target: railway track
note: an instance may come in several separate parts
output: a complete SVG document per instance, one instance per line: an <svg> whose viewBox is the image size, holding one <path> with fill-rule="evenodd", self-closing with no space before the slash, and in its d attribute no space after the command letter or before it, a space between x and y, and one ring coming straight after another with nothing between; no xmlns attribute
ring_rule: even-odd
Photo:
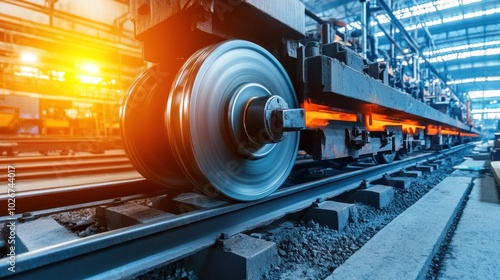
<svg viewBox="0 0 500 280"><path fill-rule="evenodd" d="M10 165L14 166L19 170L18 177L19 180L24 180L46 178L60 178L78 175L108 173L121 171L134 170L129 160L125 154L108 154L104 155L80 155L70 156L32 157L21 157L4 159L0 159L0 165ZM7 181L7 174L0 174L0 180Z"/></svg>
<svg viewBox="0 0 500 280"><path fill-rule="evenodd" d="M63 155L37 156L29 156L7 157L9 158L3 157L0 158L0 164L15 164L41 162L59 161L82 160L99 159L108 158L106 159L115 158L121 158L126 157L124 153L115 152L117 153L97 154L85 154Z"/></svg>
<svg viewBox="0 0 500 280"><path fill-rule="evenodd" d="M390 175L399 172L403 168L424 164L446 156L469 146L463 145L438 153L425 153L389 164L373 166L354 171L281 188L269 197L256 201L241 203L226 203L214 208L197 210L173 216L171 215L147 223L119 229L23 254L16 256L16 274L9 274L7 261L0 263L0 276L11 276L15 279L34 279L60 276L63 272L72 271L72 278L98 277L103 278L119 278L139 275L153 268L175 261L203 248L211 246L222 233L233 235L262 225L291 213L307 208L318 199L328 199L358 188L363 180L369 182L380 180L385 175ZM140 185L146 182L140 180L129 183ZM38 200L46 201L41 196ZM22 201L21 193L18 201Z"/></svg>
<svg viewBox="0 0 500 280"><path fill-rule="evenodd" d="M165 192L165 189L149 182L141 178L133 179L103 183L89 184L77 186L70 186L61 188L25 191L16 193L16 213L21 213L34 212L42 210L59 208L70 209L71 206L76 209L83 207L80 205L100 201L112 200L118 197L132 196L150 193ZM7 204L9 196L3 193L0 197L0 215L4 217L1 221L5 221L7 214Z"/></svg>

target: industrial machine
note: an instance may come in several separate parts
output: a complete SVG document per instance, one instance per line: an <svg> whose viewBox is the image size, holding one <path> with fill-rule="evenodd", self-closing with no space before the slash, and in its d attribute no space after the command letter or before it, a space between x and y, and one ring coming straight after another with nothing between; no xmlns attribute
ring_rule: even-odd
<svg viewBox="0 0 500 280"><path fill-rule="evenodd" d="M500 121L497 121L497 127L495 132L494 133L493 148L491 151L491 161L500 161Z"/></svg>
<svg viewBox="0 0 500 280"><path fill-rule="evenodd" d="M137 39L143 42L144 60L155 64L138 77L129 90L121 112L122 137L128 154L135 167L145 178L176 191L185 191L195 187L200 191L213 197L243 201L250 201L268 196L285 182L292 168L299 149L311 154L315 160L348 159L370 156L378 163L388 163L417 149L426 148L440 149L474 135L469 126L431 107L412 94L398 89L388 72L388 66L381 62L371 63L343 42L332 42L331 25L323 21L319 41L304 42L306 11L302 3L297 0L195 0L191 1L131 0L131 6Z"/></svg>

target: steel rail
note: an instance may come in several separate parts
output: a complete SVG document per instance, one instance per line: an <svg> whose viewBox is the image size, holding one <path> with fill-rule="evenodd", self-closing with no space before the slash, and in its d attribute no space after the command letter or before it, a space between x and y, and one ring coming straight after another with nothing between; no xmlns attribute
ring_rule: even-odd
<svg viewBox="0 0 500 280"><path fill-rule="evenodd" d="M154 192L167 192L174 196L177 193L148 181L143 178L139 178L103 183L94 183L76 186L72 186L53 188L48 188L17 192L16 197L17 204L16 209L16 213L23 213L62 207L108 199ZM118 166L87 168L81 168L70 170L55 170L64 174L77 175L85 174L91 171L94 173L104 171L108 172L133 170L132 165L116 165ZM0 194L0 223L2 220L2 216L7 216L7 203L9 198L7 194ZM58 156L53 158L67 159L71 165L77 164L70 161L72 160L86 159L82 156ZM17 178L47 177L47 174L29 174L27 173ZM112 154L112 158L125 158L125 155L113 156ZM100 155L95 157L98 158L108 159L107 157ZM88 156L89 159L95 159L94 156ZM48 157L37 157L45 160ZM87 163L83 160L82 165ZM26 158L26 162L31 161ZM19 158L13 158L14 161ZM16 161L13 165L17 165Z"/></svg>
<svg viewBox="0 0 500 280"><path fill-rule="evenodd" d="M81 161L83 162L68 163L60 162L25 165L18 166L22 173L17 176L17 180L39 179L44 178L60 178L63 176L80 175L93 174L91 175L99 174L122 171L131 170L131 171L135 170L128 158L124 157L120 159L104 159ZM0 180L6 182L8 177L7 175L0 175Z"/></svg>
<svg viewBox="0 0 500 280"><path fill-rule="evenodd" d="M152 183L142 178L137 179L131 179L104 183L88 184L77 186L72 186L57 188L18 192L16 194L16 213L22 213L53 208L68 206L75 204L79 204L106 199L113 199L119 197L134 195L165 190L165 188ZM6 193L0 196L0 216L7 216L7 202L9 198Z"/></svg>
<svg viewBox="0 0 500 280"><path fill-rule="evenodd" d="M69 206L66 206L28 212L21 214L17 214L13 216L0 216L0 223L6 223L13 220L16 220L24 222L58 213L78 210L88 208L96 207L101 206L105 206L116 205L125 202L135 200L161 196L167 194L167 189L161 189L163 190L152 192L147 192L135 195L125 196L119 197L112 199L104 199L96 201L89 202L85 202L81 204L73 204Z"/></svg>
<svg viewBox="0 0 500 280"><path fill-rule="evenodd" d="M55 155L45 156L41 155L33 156L28 156L4 157L0 158L0 164L5 164L14 165L28 163L40 163L45 162L64 161L71 164L76 163L83 161L89 160L104 159L123 158L127 158L126 154L76 154L74 155Z"/></svg>
<svg viewBox="0 0 500 280"><path fill-rule="evenodd" d="M16 256L16 273L8 272L9 262L5 259L0 262L0 277L9 276L13 279L34 279L57 278L63 275L69 275L73 278L116 279L134 276L179 259L214 244L222 232L232 235L258 226L288 214L308 207L319 198L326 199L357 188L362 179L370 181L380 179L383 175L398 172L401 168L423 163L454 152L469 145L462 145L437 154L425 154L389 164L372 167L283 189L262 200L252 202L231 204L213 209L195 211L157 221L129 227L41 249Z"/></svg>

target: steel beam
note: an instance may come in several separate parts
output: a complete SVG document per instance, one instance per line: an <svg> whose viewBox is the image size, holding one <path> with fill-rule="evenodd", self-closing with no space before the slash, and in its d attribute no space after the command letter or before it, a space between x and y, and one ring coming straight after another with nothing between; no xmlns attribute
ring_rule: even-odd
<svg viewBox="0 0 500 280"><path fill-rule="evenodd" d="M418 55L424 60L427 66L436 76L438 78L446 85L446 79L441 76L441 75L435 68L427 59L424 55L421 55L421 52L417 42L414 39L408 32L400 21L396 17L393 13L389 5L382 0L377 0L378 5L384 9L391 20L391 24L394 24L399 30L405 40L415 52ZM455 95L457 94L452 91Z"/></svg>
<svg viewBox="0 0 500 280"><path fill-rule="evenodd" d="M144 34L156 29L169 19L180 16L186 16L195 22L196 28L221 36L220 28L232 36L244 35L241 33L254 33L254 37L263 36L270 32L279 32L288 34L290 38L300 39L305 33L305 7L299 0L279 0L273 1L251 0L197 0L193 1L177 0L168 1L160 0L132 0L129 5L135 21L136 36L140 39ZM256 29L255 26L262 26L266 24L267 29ZM251 22L252 29L247 28ZM204 15L199 11L205 11Z"/></svg>
<svg viewBox="0 0 500 280"><path fill-rule="evenodd" d="M457 128L463 131L471 131L470 127L442 113L423 103L418 101L409 95L399 91L376 80L361 72L357 71L335 59L325 56L315 56L307 59L307 78L309 89L307 96L311 98L315 103L326 104L339 104L338 107L359 111L367 114L374 113L387 115L397 118L418 120L422 125L429 124L440 126L444 128Z"/></svg>

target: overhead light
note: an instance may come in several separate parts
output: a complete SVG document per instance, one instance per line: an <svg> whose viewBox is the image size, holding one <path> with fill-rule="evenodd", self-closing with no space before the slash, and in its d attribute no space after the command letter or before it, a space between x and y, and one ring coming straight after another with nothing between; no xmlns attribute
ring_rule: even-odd
<svg viewBox="0 0 500 280"><path fill-rule="evenodd" d="M76 64L75 67L79 68L79 69L88 73L94 74L99 73L100 70L99 67L93 64L87 63L81 64L83 65Z"/></svg>
<svg viewBox="0 0 500 280"><path fill-rule="evenodd" d="M79 75L76 77L78 77L81 83L88 84L93 84L95 85L100 83L103 79L102 77L91 76L87 75Z"/></svg>
<svg viewBox="0 0 500 280"><path fill-rule="evenodd" d="M23 62L27 62L32 63L37 61L38 59L37 55L33 53L28 52L24 52L22 53L21 53L20 57Z"/></svg>
<svg viewBox="0 0 500 280"><path fill-rule="evenodd" d="M457 7L461 5L463 6L482 1L480 0L440 0L436 1L433 1L408 7L402 9L396 10L393 13L397 19L404 19L416 16L432 13L449 9ZM383 14L377 16L377 18L381 24L389 23L390 21L387 15ZM376 23L371 24L375 25Z"/></svg>
<svg viewBox="0 0 500 280"><path fill-rule="evenodd" d="M458 21L465 19L470 19L475 18L492 15L500 13L500 6L499 8L495 8L473 12L468 13L463 15L450 17L441 19L437 19L429 21L422 23L420 23L406 27L406 31L412 31L414 30L441 24L446 23ZM390 22L385 14L383 17L378 18L381 24ZM377 37L381 37L385 35L383 32L378 32L374 35ZM387 21L383 22L382 18L387 18ZM400 33L397 29L395 33Z"/></svg>
<svg viewBox="0 0 500 280"><path fill-rule="evenodd" d="M429 58L428 61L431 63L440 62L444 62L453 60L464 59L472 57L478 57L495 55L499 55L500 53L500 48L490 48L488 49L476 50L450 54L434 57Z"/></svg>
<svg viewBox="0 0 500 280"><path fill-rule="evenodd" d="M357 21L354 21L347 25L348 29L352 30L353 29L358 29L358 30L362 29L361 22Z"/></svg>
<svg viewBox="0 0 500 280"><path fill-rule="evenodd" d="M492 46L500 45L500 40L496 40L496 41L483 42L468 44L461 45L443 48L435 50L429 51L425 51L422 53L426 56L430 56L449 52L456 52L458 51L471 49L478 48L482 48Z"/></svg>
<svg viewBox="0 0 500 280"><path fill-rule="evenodd" d="M33 77L38 77L39 69L35 67L25 66L19 66L14 73L14 75L18 76Z"/></svg>
<svg viewBox="0 0 500 280"><path fill-rule="evenodd" d="M500 90L486 90L482 91L469 91L468 93L471 99L484 98L482 97L487 98L500 97Z"/></svg>
<svg viewBox="0 0 500 280"><path fill-rule="evenodd" d="M472 115L473 114L490 113L500 113L500 108L487 108L483 109L477 109L471 110Z"/></svg>

